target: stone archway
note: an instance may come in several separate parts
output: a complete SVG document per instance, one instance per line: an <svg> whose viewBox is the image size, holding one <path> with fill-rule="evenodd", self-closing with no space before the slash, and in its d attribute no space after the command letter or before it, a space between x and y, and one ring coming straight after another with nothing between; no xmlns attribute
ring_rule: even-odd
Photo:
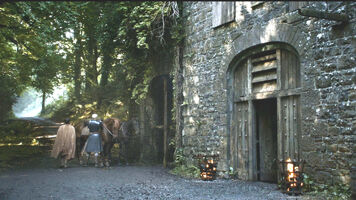
<svg viewBox="0 0 356 200"><path fill-rule="evenodd" d="M228 114L229 121L228 126L229 133L228 142L228 156L230 159L230 165L238 174L239 178L247 180L256 180L277 182L277 161L280 159L293 158L298 159L300 154L299 152L300 122L300 107L299 102L301 90L301 82L299 58L298 52L291 46L287 44L279 42L272 42L270 43L253 46L243 51L235 57L230 65L228 73L228 108L230 111ZM272 142L276 140L276 145Z"/></svg>

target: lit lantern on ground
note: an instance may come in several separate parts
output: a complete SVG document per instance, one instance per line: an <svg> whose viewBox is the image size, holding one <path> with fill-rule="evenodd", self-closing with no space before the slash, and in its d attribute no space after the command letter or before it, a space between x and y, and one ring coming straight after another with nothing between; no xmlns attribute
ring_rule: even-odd
<svg viewBox="0 0 356 200"><path fill-rule="evenodd" d="M202 165L201 163L200 168L201 176L202 180L214 180L216 177L216 171L217 163L212 159L208 160L204 159Z"/></svg>
<svg viewBox="0 0 356 200"><path fill-rule="evenodd" d="M200 166L199 164L200 170L200 175L202 180L212 180L216 179L217 166L217 162L216 161L218 156L206 156L198 155L197 157L199 158ZM210 157L209 159L206 157Z"/></svg>
<svg viewBox="0 0 356 200"><path fill-rule="evenodd" d="M296 195L301 194L303 185L303 177L302 172L304 161L299 161L291 160L289 157L286 161L281 160L280 162L281 176L281 182L280 180L281 185L281 189L285 192L289 194L293 194Z"/></svg>

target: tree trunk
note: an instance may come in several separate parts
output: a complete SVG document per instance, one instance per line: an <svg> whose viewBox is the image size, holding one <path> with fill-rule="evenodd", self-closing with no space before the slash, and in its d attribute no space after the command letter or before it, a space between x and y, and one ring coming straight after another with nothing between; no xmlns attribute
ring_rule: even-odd
<svg viewBox="0 0 356 200"><path fill-rule="evenodd" d="M103 61L100 84L100 89L98 92L97 100L98 104L98 108L100 108L102 103L102 101L105 97L105 86L106 86L108 81L109 71L111 67L111 57L108 53L108 51L103 49Z"/></svg>
<svg viewBox="0 0 356 200"><path fill-rule="evenodd" d="M93 78L93 69L92 71L93 66L92 66L94 58L94 48L95 42L93 36L94 38L92 31L94 30L89 30L89 33L87 33L89 38L88 41L88 46L87 44L88 50L88 55L87 60L88 58L88 65L89 65L86 69L85 73L86 73L85 87L86 91L89 91L91 89ZM92 27L88 28L91 29Z"/></svg>
<svg viewBox="0 0 356 200"><path fill-rule="evenodd" d="M42 115L45 111L45 107L46 93L45 91L42 91L42 102L41 113Z"/></svg>
<svg viewBox="0 0 356 200"><path fill-rule="evenodd" d="M93 69L92 68L93 72L93 81L95 86L99 85L98 84L98 78L97 80L99 73L97 67L97 60L99 56L98 49L98 43L96 39L94 39L94 55L92 63Z"/></svg>
<svg viewBox="0 0 356 200"><path fill-rule="evenodd" d="M103 59L102 71L101 76L100 86L103 88L107 85L109 74L111 68L112 62L112 54L114 49L111 47L113 42L108 39L102 47Z"/></svg>
<svg viewBox="0 0 356 200"><path fill-rule="evenodd" d="M96 39L95 30L95 24L86 24L86 34L88 37L87 43L88 53L88 58L87 56L88 61L88 65L85 72L86 74L85 87L86 91L90 91L93 87L98 85L97 76L98 78L97 61L97 60L99 56L98 49L97 47L98 43Z"/></svg>
<svg viewBox="0 0 356 200"><path fill-rule="evenodd" d="M74 92L75 98L77 102L78 102L80 98L81 82L80 76L81 74L81 66L82 48L81 35L80 30L80 26L78 26L74 31L74 37L75 37L77 41L75 45L76 46L75 51L75 55L74 74L74 88L75 86Z"/></svg>

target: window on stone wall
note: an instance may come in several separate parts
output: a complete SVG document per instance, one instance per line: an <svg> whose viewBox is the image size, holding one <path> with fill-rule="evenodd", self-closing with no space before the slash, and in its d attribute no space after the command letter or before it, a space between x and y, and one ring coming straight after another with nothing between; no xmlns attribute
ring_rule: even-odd
<svg viewBox="0 0 356 200"><path fill-rule="evenodd" d="M233 1L229 2L212 2L212 10L213 14L212 21L212 27L215 28L217 27L233 21L235 20L235 2Z"/></svg>

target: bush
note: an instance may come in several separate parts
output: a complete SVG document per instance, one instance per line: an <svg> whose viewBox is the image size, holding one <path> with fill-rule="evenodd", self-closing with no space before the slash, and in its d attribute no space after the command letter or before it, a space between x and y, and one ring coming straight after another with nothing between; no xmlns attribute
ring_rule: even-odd
<svg viewBox="0 0 356 200"><path fill-rule="evenodd" d="M177 175L182 176L186 178L199 178L200 176L200 171L198 167L192 165L186 166L188 165L182 165L180 166L176 166L173 170L172 168L171 173Z"/></svg>
<svg viewBox="0 0 356 200"><path fill-rule="evenodd" d="M170 172L173 174L185 177L186 178L199 178L200 176L200 170L197 166L191 165L187 165L186 159L185 158L183 154L183 150L179 148L177 149L176 150L176 154L174 162L174 166L175 166Z"/></svg>
<svg viewBox="0 0 356 200"><path fill-rule="evenodd" d="M303 174L304 179L304 183L305 185L303 189L306 195L314 196L324 198L322 199L342 200L346 200L351 199L351 190L349 185L337 183L332 185L320 184L315 183L312 179L311 177L306 174Z"/></svg>
<svg viewBox="0 0 356 200"><path fill-rule="evenodd" d="M33 127L30 122L23 121L19 120L9 120L0 125L0 136L3 138L7 136L14 137L22 137L30 135L34 130L33 131Z"/></svg>

